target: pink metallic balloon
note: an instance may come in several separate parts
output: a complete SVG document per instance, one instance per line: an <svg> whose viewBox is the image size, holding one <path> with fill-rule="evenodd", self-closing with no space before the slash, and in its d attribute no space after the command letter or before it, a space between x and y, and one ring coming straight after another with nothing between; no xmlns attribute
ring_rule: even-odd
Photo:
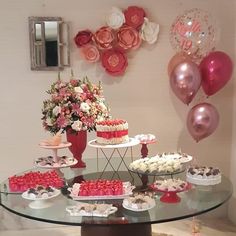
<svg viewBox="0 0 236 236"><path fill-rule="evenodd" d="M185 61L191 61L190 57L185 53L184 52L180 52L176 54L170 59L170 60L168 64L168 69L167 67L168 74L170 77L171 73L176 66Z"/></svg>
<svg viewBox="0 0 236 236"><path fill-rule="evenodd" d="M188 104L190 103L196 94L200 87L201 83L201 78L199 70L197 65L194 63L190 61L184 61L175 67L170 76L170 84L172 89L175 94L183 103Z"/></svg>
<svg viewBox="0 0 236 236"><path fill-rule="evenodd" d="M214 94L224 87L231 77L233 72L233 65L232 61L229 56L225 53L223 52L218 51L210 53L207 57L204 58L200 64L200 70L202 77L202 86L205 93L210 96Z"/></svg>
<svg viewBox="0 0 236 236"><path fill-rule="evenodd" d="M219 114L215 107L212 105L208 103L202 103L195 106L189 111L187 119L187 127L189 132L194 139L197 142L207 137L213 133L216 129L218 125L219 121Z"/></svg>

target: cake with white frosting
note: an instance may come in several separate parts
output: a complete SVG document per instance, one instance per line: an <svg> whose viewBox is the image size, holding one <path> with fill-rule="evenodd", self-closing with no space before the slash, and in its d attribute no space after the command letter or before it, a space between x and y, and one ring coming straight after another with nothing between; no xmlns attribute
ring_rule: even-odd
<svg viewBox="0 0 236 236"><path fill-rule="evenodd" d="M187 171L187 181L193 184L200 185L208 186L209 185L215 185L220 183L221 181L221 173L219 169L217 168L202 166L196 166L194 167L190 167Z"/></svg>
<svg viewBox="0 0 236 236"><path fill-rule="evenodd" d="M105 120L97 123L96 125L97 137L96 142L102 144L118 144L125 143L129 141L128 130L128 125L127 121L120 119L116 119L112 120Z"/></svg>

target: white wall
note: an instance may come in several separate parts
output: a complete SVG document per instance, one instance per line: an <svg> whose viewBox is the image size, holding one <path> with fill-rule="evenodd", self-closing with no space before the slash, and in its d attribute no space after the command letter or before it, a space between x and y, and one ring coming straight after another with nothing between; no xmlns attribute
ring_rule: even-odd
<svg viewBox="0 0 236 236"><path fill-rule="evenodd" d="M38 146L39 141L48 135L43 129L41 123L41 114L42 102L48 96L45 92L57 77L56 72L36 72L30 70L28 30L28 16L60 16L71 23L71 39L80 30L88 28L94 31L104 24L104 16L112 6L125 8L129 5L138 5L145 9L149 18L160 24L160 34L157 44L153 47L144 45L130 57L127 73L122 78L114 78L104 73L99 64L95 65L88 65L82 61L72 39L71 52L72 66L76 75L82 76L87 75L93 82L102 81L105 95L111 107L114 117L127 119L129 123L131 135L142 133L154 133L158 139L158 144L150 147L150 154L166 151L173 151L180 148L184 151L194 155L200 164L209 164L220 167L226 176L230 176L232 180L236 178L235 155L236 133L235 122L236 110L234 106L236 99L234 91L235 82L231 80L224 89L208 100L217 107L220 114L220 124L217 130L213 135L197 144L193 140L188 133L185 126L185 122L188 110L196 101L189 107L183 104L175 97L170 89L167 73L167 65L169 60L174 54L169 42L169 32L170 26L175 17L186 9L197 7L207 10L218 19L221 33L221 38L216 49L226 51L233 59L235 55L235 4L233 0L222 1L218 0L132 0L128 1L122 0L102 0L98 1L60 0L2 0L0 11L1 33L0 42L1 85L0 100L0 142L1 152L0 179L2 180L13 174L32 167L33 160L41 155L45 154L45 150L41 150ZM85 158L95 157L95 150L87 148ZM69 70L64 70L62 77L69 78ZM236 216L232 214L231 215L236 223ZM139 147L135 153L139 155ZM92 133L89 138L93 137Z"/></svg>

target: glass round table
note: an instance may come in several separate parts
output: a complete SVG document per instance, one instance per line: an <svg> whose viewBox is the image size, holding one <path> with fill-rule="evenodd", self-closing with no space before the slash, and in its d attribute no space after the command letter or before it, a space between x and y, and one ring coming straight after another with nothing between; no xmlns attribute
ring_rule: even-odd
<svg viewBox="0 0 236 236"><path fill-rule="evenodd" d="M215 209L225 203L231 196L233 191L231 182L226 177L222 177L222 181L221 183L210 188L200 188L194 185L190 190L178 194L182 200L179 203L171 204L161 202L159 194L155 195L156 206L149 210L141 212L135 212L123 208L121 199L103 200L103 202L110 203L119 208L116 212L106 217L72 216L66 211L66 207L76 205L77 202L70 198L64 189L61 190L61 194L51 200L52 203L50 207L39 209L33 209L29 207L29 200L23 199L20 193L11 193L8 188L8 179L1 184L1 191L0 196L1 206L13 213L30 219L51 223L67 225L81 226L81 236L90 236L98 234L106 236L115 236L122 235L151 236L151 224L178 220L202 214ZM91 173L89 174L79 175L66 180L69 185L83 180L96 179L100 176L101 173ZM129 181L136 186L141 185L142 183L140 178L132 172L133 180L128 171L120 171L119 174L120 178L125 181ZM115 175L111 172L105 172L104 179L108 179Z"/></svg>

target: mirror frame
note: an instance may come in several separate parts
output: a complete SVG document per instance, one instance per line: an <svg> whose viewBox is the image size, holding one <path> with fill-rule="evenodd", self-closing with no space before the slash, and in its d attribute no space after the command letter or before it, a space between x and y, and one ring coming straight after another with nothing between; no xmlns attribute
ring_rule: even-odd
<svg viewBox="0 0 236 236"><path fill-rule="evenodd" d="M68 23L64 22L63 21L61 17L36 17L32 16L28 18L29 24L29 32L30 48L31 70L44 71L59 71L64 69L64 67L70 66L70 62L69 41L69 27ZM57 45L58 65L56 66L47 66L46 63L45 37L45 26L44 22L47 21L56 21L57 23ZM35 25L40 23L41 27L41 34L42 38L40 42L36 41L36 29ZM39 65L36 59L36 47L41 47L40 60L41 63Z"/></svg>

